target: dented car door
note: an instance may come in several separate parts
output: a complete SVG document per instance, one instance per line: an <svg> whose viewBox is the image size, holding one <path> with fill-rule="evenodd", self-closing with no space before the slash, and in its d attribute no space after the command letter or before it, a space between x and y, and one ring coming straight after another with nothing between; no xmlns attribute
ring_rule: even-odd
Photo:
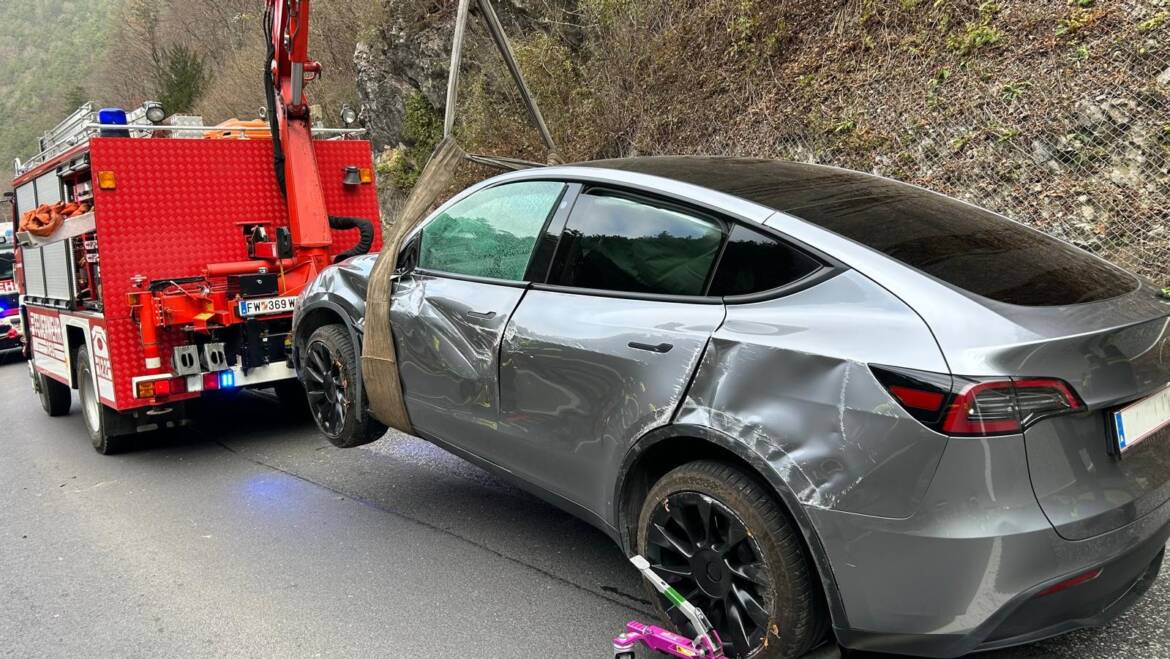
<svg viewBox="0 0 1170 659"><path fill-rule="evenodd" d="M391 306L391 318L406 406L415 429L425 436L458 447L474 447L486 455L498 418L498 352L504 329L527 287L526 272L538 237L564 191L565 184L552 181L528 181L482 189L440 211L421 227L416 268L403 275L395 285Z"/></svg>
<svg viewBox="0 0 1170 659"><path fill-rule="evenodd" d="M523 478L592 512L603 511L611 498L614 474L630 445L647 432L669 422L682 397L709 338L725 317L721 298L705 297L706 285L725 232L719 221L609 190L586 190L577 198L553 262L547 284L532 284L509 323L501 348L499 461Z"/></svg>

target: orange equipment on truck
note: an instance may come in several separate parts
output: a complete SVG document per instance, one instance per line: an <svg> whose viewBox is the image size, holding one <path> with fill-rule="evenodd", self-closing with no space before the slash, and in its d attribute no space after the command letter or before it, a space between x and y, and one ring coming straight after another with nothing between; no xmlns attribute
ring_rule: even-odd
<svg viewBox="0 0 1170 659"><path fill-rule="evenodd" d="M268 126L259 140L253 124L246 124L249 139L206 139L218 129L181 117L170 119L156 102L129 113L84 106L40 139L41 152L25 163L16 162L14 215L29 222L17 235L17 277L34 386L48 415L68 414L72 390L77 389L86 426L98 452L118 451L132 433L185 423L187 403L212 390L271 385L290 398L298 394L288 336L295 297L327 264L380 246L377 200L369 142L353 139L356 129L313 129L304 88L321 70L307 55L309 9L307 0L266 0ZM51 230L31 230L49 221Z"/></svg>

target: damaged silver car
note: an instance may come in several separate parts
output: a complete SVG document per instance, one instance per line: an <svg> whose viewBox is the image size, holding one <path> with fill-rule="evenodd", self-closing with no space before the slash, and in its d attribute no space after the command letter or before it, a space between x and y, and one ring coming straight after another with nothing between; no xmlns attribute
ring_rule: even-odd
<svg viewBox="0 0 1170 659"><path fill-rule="evenodd" d="M829 637L847 647L941 657L1023 643L1115 619L1146 591L1158 573L1170 528L1170 308L1154 287L1086 252L969 204L883 178L828 167L758 160L676 157L627 159L525 170L493 178L460 193L425 220L401 249L390 314L405 405L418 435L516 482L605 530L625 551L642 553L665 579L708 614L733 657L797 657ZM329 439L346 447L376 438L383 427L364 409L360 364L366 282L375 257L360 257L326 271L299 299L295 330L296 360L315 418ZM686 623L656 597L665 615Z"/></svg>

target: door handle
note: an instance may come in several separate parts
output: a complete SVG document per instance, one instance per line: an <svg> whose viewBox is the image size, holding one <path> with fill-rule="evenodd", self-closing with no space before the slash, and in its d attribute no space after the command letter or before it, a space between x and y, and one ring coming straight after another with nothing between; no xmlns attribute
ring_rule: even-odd
<svg viewBox="0 0 1170 659"><path fill-rule="evenodd" d="M466 315L471 317L480 319L489 320L495 317L496 313L492 311L481 312L477 311L470 310L465 312Z"/></svg>
<svg viewBox="0 0 1170 659"><path fill-rule="evenodd" d="M629 342L628 347L635 349L659 353L668 353L673 347L673 345L669 343L660 343L656 345L637 342Z"/></svg>

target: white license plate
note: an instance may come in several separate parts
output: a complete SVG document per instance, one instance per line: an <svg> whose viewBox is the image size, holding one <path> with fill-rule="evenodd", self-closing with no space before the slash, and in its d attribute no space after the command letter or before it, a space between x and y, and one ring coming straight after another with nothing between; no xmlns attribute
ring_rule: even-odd
<svg viewBox="0 0 1170 659"><path fill-rule="evenodd" d="M277 297L242 300L239 302L238 312L241 317L286 313L292 313L297 296L287 296L285 297Z"/></svg>
<svg viewBox="0 0 1170 659"><path fill-rule="evenodd" d="M1170 386L1157 393L1114 412L1113 418L1119 449L1123 453L1170 424Z"/></svg>

